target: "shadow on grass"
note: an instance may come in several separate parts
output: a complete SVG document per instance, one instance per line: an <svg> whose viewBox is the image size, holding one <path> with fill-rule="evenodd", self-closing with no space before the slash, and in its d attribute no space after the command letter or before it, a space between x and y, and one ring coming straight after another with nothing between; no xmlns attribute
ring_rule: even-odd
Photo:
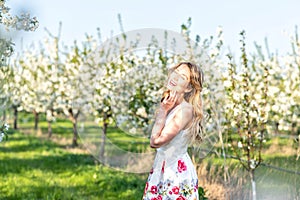
<svg viewBox="0 0 300 200"><path fill-rule="evenodd" d="M0 159L0 175L4 175L8 173L23 173L24 171L35 170L49 171L55 173L70 170L82 166L90 165L94 165L94 161L92 157L88 155L82 154L62 154L64 155L46 156L34 156L37 158L12 158Z"/></svg>
<svg viewBox="0 0 300 200"><path fill-rule="evenodd" d="M43 151L52 150L56 148L65 148L66 146L53 143L47 142L40 140L41 141L31 140L30 139L24 144L18 144L7 147L4 147L0 146L0 152L9 153L29 152L34 151ZM16 141L22 141L22 139L21 138L17 138L13 140Z"/></svg>
<svg viewBox="0 0 300 200"><path fill-rule="evenodd" d="M6 140L7 145L3 143L4 144L0 146L0 152L11 153L25 152L36 151L40 151L58 148L66 148L64 147L66 146L57 144L49 140L41 139L38 138L34 136L28 134L20 133L19 131L16 131L9 133L9 137L7 142Z"/></svg>
<svg viewBox="0 0 300 200"><path fill-rule="evenodd" d="M132 176L120 176L109 173L112 176L108 177L103 175L103 179L99 180L89 181L87 180L86 184L81 184L74 186L63 186L59 184L53 185L46 185L50 183L40 183L40 186L25 186L19 185L13 188L7 189L4 193L0 194L0 199L5 200L12 200L51 199L55 200L59 199L66 200L97 200L101 199L110 200L121 199L140 200L143 194L144 186L144 180L140 178L132 178Z"/></svg>
<svg viewBox="0 0 300 200"><path fill-rule="evenodd" d="M9 195L3 196L0 193L0 198L3 200L20 200L45 199L49 199L54 200L58 199L69 200L80 199L84 200L93 199L97 199L97 193L93 194L90 193L92 192L86 192L86 187L82 185L76 186L69 186L65 187L56 185L54 186L34 186L29 187L19 186L12 189L16 192L10 191Z"/></svg>
<svg viewBox="0 0 300 200"><path fill-rule="evenodd" d="M65 150L66 146L57 144L49 140L45 140L29 135L16 132L11 134L9 140L1 144L0 149L0 174L2 175L8 173L21 173L22 171L38 169L40 170L47 171L57 172L58 171L70 169L83 165L94 165L94 160L91 155L83 154L74 154Z"/></svg>

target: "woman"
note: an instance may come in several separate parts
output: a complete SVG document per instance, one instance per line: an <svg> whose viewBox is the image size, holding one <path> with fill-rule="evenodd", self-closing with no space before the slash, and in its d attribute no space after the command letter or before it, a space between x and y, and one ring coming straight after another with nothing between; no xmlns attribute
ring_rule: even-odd
<svg viewBox="0 0 300 200"><path fill-rule="evenodd" d="M167 87L170 92L168 96L163 99L158 109L150 140L150 146L157 149L157 153L144 190L143 200L161 200L174 199L179 200L188 199L194 200L198 199L198 180L195 168L187 152L188 144L199 144L202 139L202 126L203 112L201 94L203 83L203 73L199 67L192 63L188 62L182 62L170 69L167 82Z"/></svg>

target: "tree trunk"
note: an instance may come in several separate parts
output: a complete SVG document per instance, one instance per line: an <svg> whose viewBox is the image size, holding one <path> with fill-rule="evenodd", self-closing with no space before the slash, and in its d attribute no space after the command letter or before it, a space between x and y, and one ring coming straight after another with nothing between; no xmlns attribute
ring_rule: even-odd
<svg viewBox="0 0 300 200"><path fill-rule="evenodd" d="M54 110L53 108L50 109L51 113L51 117L50 121L47 117L48 127L48 138L51 138L52 136L52 121L53 117L52 119Z"/></svg>
<svg viewBox="0 0 300 200"><path fill-rule="evenodd" d="M34 121L35 119L34 123L35 121L34 125L34 129L37 130L38 128L39 117L39 113L34 110L33 112L34 114Z"/></svg>
<svg viewBox="0 0 300 200"><path fill-rule="evenodd" d="M74 115L73 111L71 107L69 110L69 115L71 122L72 120L73 128L73 134L72 147L77 147L78 145L78 141L77 143L78 137L77 123L77 119L80 113L80 111L79 111L75 114Z"/></svg>
<svg viewBox="0 0 300 200"><path fill-rule="evenodd" d="M17 130L18 128L17 124L18 118L18 113L17 106L13 106L14 112L14 129Z"/></svg>
<svg viewBox="0 0 300 200"><path fill-rule="evenodd" d="M3 111L2 121L5 122L6 120L6 110Z"/></svg>
<svg viewBox="0 0 300 200"><path fill-rule="evenodd" d="M51 138L52 136L52 130L51 121L47 121L48 123L48 137Z"/></svg>
<svg viewBox="0 0 300 200"><path fill-rule="evenodd" d="M107 128L108 124L106 123L106 119L104 119L102 132L101 142L100 155L99 157L101 162L104 163L104 162L105 156L104 158L105 148L106 136Z"/></svg>
<svg viewBox="0 0 300 200"><path fill-rule="evenodd" d="M252 188L252 200L256 200L256 185L254 173L255 171L254 170L250 170L250 173L249 171L250 175Z"/></svg>
<svg viewBox="0 0 300 200"><path fill-rule="evenodd" d="M78 145L77 139L78 139L77 123L77 121L74 117L73 126L73 136L72 145L73 147L77 147Z"/></svg>

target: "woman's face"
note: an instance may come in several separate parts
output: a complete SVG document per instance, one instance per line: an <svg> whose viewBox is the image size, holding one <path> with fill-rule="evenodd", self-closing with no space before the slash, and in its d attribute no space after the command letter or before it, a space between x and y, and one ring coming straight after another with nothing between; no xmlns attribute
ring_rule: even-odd
<svg viewBox="0 0 300 200"><path fill-rule="evenodd" d="M191 74L189 67L185 64L183 64L178 67L170 74L167 84L167 88L171 90L176 91L179 93L184 93L188 91L188 86L190 82L190 72Z"/></svg>

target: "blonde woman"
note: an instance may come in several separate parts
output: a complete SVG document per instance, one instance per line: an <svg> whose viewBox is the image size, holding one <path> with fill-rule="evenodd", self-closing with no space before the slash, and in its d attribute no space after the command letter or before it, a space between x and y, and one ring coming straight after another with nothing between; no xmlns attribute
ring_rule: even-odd
<svg viewBox="0 0 300 200"><path fill-rule="evenodd" d="M157 153L144 190L143 200L165 200L170 199L179 200L188 199L194 200L198 199L198 180L195 168L187 152L188 145L202 142L202 127L203 111L201 94L203 83L203 73L197 65L189 62L182 62L171 68L170 68L167 81L167 86L168 92L165 92L165 96L162 100L158 109L150 140L150 146L157 149Z"/></svg>

